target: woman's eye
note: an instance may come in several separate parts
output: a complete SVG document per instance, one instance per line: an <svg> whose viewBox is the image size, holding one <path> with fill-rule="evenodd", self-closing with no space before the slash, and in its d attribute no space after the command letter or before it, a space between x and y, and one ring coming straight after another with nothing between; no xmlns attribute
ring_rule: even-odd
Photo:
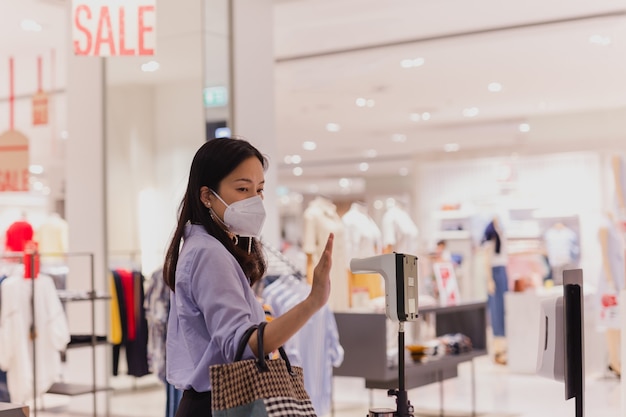
<svg viewBox="0 0 626 417"><path fill-rule="evenodd" d="M260 189L258 190L257 191L258 194L263 194L264 190L265 189Z"/></svg>
<svg viewBox="0 0 626 417"><path fill-rule="evenodd" d="M247 192L248 190L249 189L245 188L241 187L243 188L238 188L238 191L243 192Z"/></svg>

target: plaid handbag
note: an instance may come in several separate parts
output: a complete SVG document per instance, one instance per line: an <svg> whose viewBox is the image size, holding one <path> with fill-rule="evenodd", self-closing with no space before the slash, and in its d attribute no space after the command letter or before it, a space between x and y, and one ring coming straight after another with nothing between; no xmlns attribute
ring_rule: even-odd
<svg viewBox="0 0 626 417"><path fill-rule="evenodd" d="M283 347L279 348L281 359L269 360L263 355L263 335L266 322L262 322L259 326L255 325L246 331L241 340L233 363L210 366L210 376L212 388L212 416L217 417L235 417L278 416L282 417L295 416L316 416L312 403L304 387L303 372L302 368L291 365ZM258 327L258 354L257 359L240 360L251 335Z"/></svg>

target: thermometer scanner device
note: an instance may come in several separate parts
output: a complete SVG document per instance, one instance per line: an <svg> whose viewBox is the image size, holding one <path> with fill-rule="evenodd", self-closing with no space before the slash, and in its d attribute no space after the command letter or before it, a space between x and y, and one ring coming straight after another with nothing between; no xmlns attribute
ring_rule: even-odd
<svg viewBox="0 0 626 417"><path fill-rule="evenodd" d="M418 317L418 280L417 257L410 255L398 253L390 253L361 259L353 258L350 263L351 272L356 274L363 273L378 273L383 276L385 288L386 315L391 321L398 322L415 321Z"/></svg>

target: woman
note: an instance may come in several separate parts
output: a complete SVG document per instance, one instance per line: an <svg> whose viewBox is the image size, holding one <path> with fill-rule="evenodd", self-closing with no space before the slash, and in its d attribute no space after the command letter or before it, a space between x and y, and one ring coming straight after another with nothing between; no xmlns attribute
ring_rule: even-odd
<svg viewBox="0 0 626 417"><path fill-rule="evenodd" d="M211 416L209 365L233 362L240 338L248 328L265 320L265 314L251 287L256 282L263 277L266 266L261 247L257 239L265 217L262 201L265 182L264 173L267 167L267 159L246 140L221 138L210 140L200 147L193 159L187 188L180 207L177 227L166 255L164 266L164 280L172 291L166 345L167 381L184 392L176 417ZM310 294L305 300L286 313L268 323L264 335L264 352L272 352L282 345L304 325L328 300L330 288L330 274L333 239L332 233L328 238L324 252L315 270ZM256 331L250 339L243 358L253 358L257 348Z"/></svg>

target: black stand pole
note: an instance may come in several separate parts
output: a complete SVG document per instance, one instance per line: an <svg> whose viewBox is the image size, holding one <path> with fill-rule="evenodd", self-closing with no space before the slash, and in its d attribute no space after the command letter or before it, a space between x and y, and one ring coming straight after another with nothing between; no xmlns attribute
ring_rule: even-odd
<svg viewBox="0 0 626 417"><path fill-rule="evenodd" d="M404 335L404 322L399 322L398 339L398 356L399 376L398 380L399 384L399 388L396 390L388 390L388 396L396 396L397 411L396 411L395 416L400 417L413 417L413 407L410 403L405 386L405 363L404 356L405 358Z"/></svg>

